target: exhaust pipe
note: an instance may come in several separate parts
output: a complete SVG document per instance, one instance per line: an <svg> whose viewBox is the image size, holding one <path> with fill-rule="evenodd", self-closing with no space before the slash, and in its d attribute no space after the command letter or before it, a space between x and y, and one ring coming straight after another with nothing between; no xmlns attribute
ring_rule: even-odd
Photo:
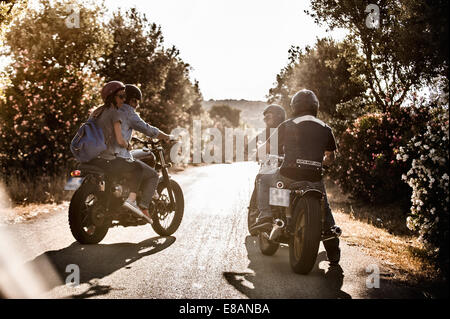
<svg viewBox="0 0 450 319"><path fill-rule="evenodd" d="M325 241L330 240L335 238L339 238L341 236L342 232L341 228L337 226L332 226L330 230L330 235L322 239L322 241Z"/></svg>
<svg viewBox="0 0 450 319"><path fill-rule="evenodd" d="M123 205L123 206L127 208L140 217L145 219L146 220L151 224L153 224L153 220L145 215L146 214L143 214L141 210L137 208L125 201Z"/></svg>
<svg viewBox="0 0 450 319"><path fill-rule="evenodd" d="M269 241L270 239L271 241L277 239L280 235L282 231L282 230L285 226L285 225L284 221L280 219L276 219L274 222L274 225L269 237Z"/></svg>

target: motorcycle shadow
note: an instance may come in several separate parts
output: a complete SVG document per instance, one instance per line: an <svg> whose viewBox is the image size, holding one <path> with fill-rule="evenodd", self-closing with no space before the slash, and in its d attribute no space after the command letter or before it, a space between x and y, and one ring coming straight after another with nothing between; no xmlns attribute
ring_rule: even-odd
<svg viewBox="0 0 450 319"><path fill-rule="evenodd" d="M175 242L176 238L172 236L162 237L158 236L144 240L138 243L120 243L110 244L82 245L76 242L65 248L58 250L48 251L38 256L34 259L28 262L29 266L39 268L42 264L50 262L56 273L56 277L44 278L48 291L56 287L63 285L71 272L67 267L71 265L79 266L80 284L89 283L89 289L83 293L72 297L77 298L84 298L93 296L106 294L113 289L109 286L103 286L98 284L97 280L105 277L123 268L130 269L131 264L144 257L152 255L162 251L170 246Z"/></svg>
<svg viewBox="0 0 450 319"><path fill-rule="evenodd" d="M303 275L295 274L290 267L289 262L289 247L280 247L275 256L266 256L261 253L259 249L257 237L247 236L245 241L249 262L248 268L254 271L253 273L245 272L246 273L225 272L224 276L227 281L243 294L252 299L274 298L287 299L337 299L351 299L351 296L341 290L343 283L344 276L342 268L338 267L332 270L326 272L319 267L319 263L327 260L326 251L320 251L313 269L308 275Z"/></svg>

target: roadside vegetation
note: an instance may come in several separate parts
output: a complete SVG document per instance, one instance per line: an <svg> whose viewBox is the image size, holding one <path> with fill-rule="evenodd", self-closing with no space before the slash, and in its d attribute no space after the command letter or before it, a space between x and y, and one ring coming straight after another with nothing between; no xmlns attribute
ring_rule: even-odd
<svg viewBox="0 0 450 319"><path fill-rule="evenodd" d="M378 25L368 24L367 0L344 0L335 5L334 1L312 0L309 14L319 24L347 30L347 37L341 41L326 38L318 39L313 46L291 46L287 65L280 70L275 83L268 93L268 103L279 103L289 112L290 97L298 90L308 88L316 92L320 101L320 117L332 126L339 148L337 158L328 175L338 188L332 188L339 221L351 230L343 235L346 241L360 244L371 252L385 251L378 257L387 259L421 280L447 281L449 266L449 140L448 31L449 1L388 0L377 2L380 12ZM106 7L96 2L70 0L54 3L47 0L39 0L39 7L26 8L27 1L2 1L0 5L1 53L9 57L11 62L0 76L0 175L12 204L59 203L65 199L61 191L67 172L76 165L69 150L70 142L77 129L87 118L90 111L101 103L99 92L103 83L118 79L141 86L144 96L139 112L146 121L169 132L177 126L190 128L193 120L200 119L203 127L234 127L242 125L241 118L245 111L233 109L235 101L204 102L198 82L191 79L191 66L181 58L177 47L165 47L162 29L136 9L115 12L105 21ZM65 22L67 4L76 4L80 9L80 27L68 28ZM346 195L345 200L337 198L339 191ZM357 226L360 221L370 226Z"/></svg>
<svg viewBox="0 0 450 319"><path fill-rule="evenodd" d="M323 0L312 0L309 14L317 22L331 29L342 28L348 31L346 38L341 41L326 38L317 40L315 45L306 47L294 46L289 50L289 63L277 74L275 86L269 91L269 102L278 102L289 112L290 97L299 89L308 88L317 93L320 102L321 118L331 125L338 143L337 159L328 174L352 203L353 211L360 219L397 234L415 236L424 248L421 253L429 263L438 269L439 278L446 281L448 277L449 257L449 184L448 165L449 158L448 141L449 137L448 82L448 41L441 40L448 35L448 21L449 5L448 1L381 1L377 6L380 12L376 26L370 23L373 19L366 10L368 1L340 1L339 5ZM374 241L378 240L369 236L365 240Z"/></svg>

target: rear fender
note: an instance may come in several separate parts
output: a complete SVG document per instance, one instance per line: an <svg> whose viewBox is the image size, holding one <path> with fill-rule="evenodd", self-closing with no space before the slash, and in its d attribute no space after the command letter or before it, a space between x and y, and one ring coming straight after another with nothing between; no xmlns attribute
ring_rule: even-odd
<svg viewBox="0 0 450 319"><path fill-rule="evenodd" d="M322 199L325 194L325 191L321 182L320 182L299 181L290 185L289 189L291 189L292 193L295 197L300 198L306 196L306 195L316 197L314 198Z"/></svg>

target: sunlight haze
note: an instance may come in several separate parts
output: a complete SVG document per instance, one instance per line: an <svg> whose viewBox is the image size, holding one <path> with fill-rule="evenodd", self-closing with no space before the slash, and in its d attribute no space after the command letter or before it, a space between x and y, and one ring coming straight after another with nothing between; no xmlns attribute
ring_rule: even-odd
<svg viewBox="0 0 450 319"><path fill-rule="evenodd" d="M288 58L288 50L291 45L303 46L314 43L317 37L332 36L340 39L343 35L342 30L326 34L326 28L315 25L313 19L305 14L304 10L309 8L309 1L293 1L289 0L273 1L269 0L259 1L215 0L157 1L153 0L139 1L135 0L126 2L115 0L107 0L105 3L109 10L136 6L138 10L145 13L150 21L161 25L166 47L174 45L179 49L182 59L193 67L192 77L198 80L204 99L233 99L266 100L265 96L273 85L280 70L286 65Z"/></svg>

